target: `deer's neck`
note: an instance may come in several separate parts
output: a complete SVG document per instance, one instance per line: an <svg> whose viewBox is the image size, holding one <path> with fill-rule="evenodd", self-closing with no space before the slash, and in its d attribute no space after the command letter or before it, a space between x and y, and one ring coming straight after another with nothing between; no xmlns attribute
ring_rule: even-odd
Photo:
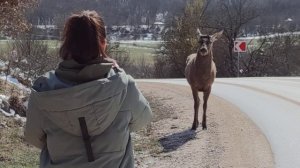
<svg viewBox="0 0 300 168"><path fill-rule="evenodd" d="M213 57L212 53L207 54L209 55L203 56L199 54L198 53L195 61L195 68L196 68L194 72L200 76L204 77L205 78L211 78L211 75L214 70L213 67Z"/></svg>
<svg viewBox="0 0 300 168"><path fill-rule="evenodd" d="M204 56L203 56L198 53L197 54L196 61L194 62L198 65L199 69L201 67L202 69L202 67L206 69L210 68L212 66L213 56L212 52L209 52L208 55Z"/></svg>

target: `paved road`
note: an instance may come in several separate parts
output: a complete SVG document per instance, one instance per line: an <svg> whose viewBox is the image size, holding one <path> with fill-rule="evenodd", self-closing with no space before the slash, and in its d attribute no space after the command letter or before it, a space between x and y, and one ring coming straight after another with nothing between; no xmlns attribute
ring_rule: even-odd
<svg viewBox="0 0 300 168"><path fill-rule="evenodd" d="M218 78L214 84L212 94L223 98L237 106L253 120L266 136L270 144L275 157L276 167L281 168L300 168L300 89L300 77L297 78L251 78L219 79ZM142 80L149 82L155 82L168 83L182 85L188 85L185 79L166 79L162 80Z"/></svg>

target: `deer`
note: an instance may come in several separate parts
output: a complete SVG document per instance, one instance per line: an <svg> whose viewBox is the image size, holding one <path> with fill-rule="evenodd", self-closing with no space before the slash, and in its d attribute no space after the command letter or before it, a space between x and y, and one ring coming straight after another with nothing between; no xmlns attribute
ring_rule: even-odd
<svg viewBox="0 0 300 168"><path fill-rule="evenodd" d="M206 115L207 105L208 99L210 95L213 83L216 77L216 66L213 60L213 44L216 40L220 38L224 31L221 31L212 35L203 35L198 28L197 31L199 39L197 53L192 54L188 56L186 61L185 76L191 88L194 101L194 119L191 130L195 130L199 127L198 115L200 103L200 99L198 93L199 92L203 92L203 102L204 100L203 106L202 129L207 131Z"/></svg>

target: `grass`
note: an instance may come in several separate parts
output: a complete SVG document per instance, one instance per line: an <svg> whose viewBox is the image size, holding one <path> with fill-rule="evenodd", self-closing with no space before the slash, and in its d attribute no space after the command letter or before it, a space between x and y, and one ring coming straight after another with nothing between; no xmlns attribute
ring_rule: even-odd
<svg viewBox="0 0 300 168"><path fill-rule="evenodd" d="M9 44L9 41L7 40L0 40L0 55L2 55L6 52L7 52Z"/></svg>
<svg viewBox="0 0 300 168"><path fill-rule="evenodd" d="M56 40L38 40L44 42L48 44L49 48L58 48L60 44L60 42ZM7 50L8 47L10 42L12 41L10 40L0 40L0 50Z"/></svg>
<svg viewBox="0 0 300 168"><path fill-rule="evenodd" d="M11 118L7 118L0 114L0 124L4 124L5 126L3 129L0 125L0 168L26 168L39 167L39 150L29 145L24 141L23 130L23 126L18 122ZM133 139L135 147L136 153L143 153L146 149L151 155L155 155L160 153L162 149L158 141L158 138L152 135L152 130L151 125L145 129L138 132L138 137ZM140 44L132 43L120 44L121 49L124 49L128 51L132 60L136 60L144 57L147 63L153 63L153 57L158 46L158 44L150 44L144 43ZM0 89L0 93L6 95L15 90L13 86L8 84L4 89L3 85L3 81L0 81L1 86ZM0 47L1 51L8 49L8 41L0 41ZM47 42L51 49L58 47L59 43L55 41L48 40Z"/></svg>
<svg viewBox="0 0 300 168"><path fill-rule="evenodd" d="M25 143L23 133L23 124L10 118L5 117L1 115L0 116L0 123L5 125L5 128L0 127L0 167L11 168L27 168L38 167L39 163L39 150Z"/></svg>
<svg viewBox="0 0 300 168"><path fill-rule="evenodd" d="M27 168L38 167L39 161L39 151L35 148L26 144L24 138L23 133L23 129L24 125L23 123L12 118L5 117L4 115L0 114L0 168ZM9 95L16 91L19 92L17 88L9 83L5 85L4 81L0 80L0 94Z"/></svg>
<svg viewBox="0 0 300 168"><path fill-rule="evenodd" d="M130 53L129 54L132 61L133 59L133 62L139 62L138 59L144 58L147 64L153 64L154 62L154 57L156 53L155 53L158 47L159 47L159 43L147 42L136 42L132 41L134 42L125 42L127 43L120 42L120 48L125 50Z"/></svg>
<svg viewBox="0 0 300 168"><path fill-rule="evenodd" d="M146 152L155 157L162 153L163 152L163 148L159 141L160 137L157 135L156 131L153 126L156 122L170 118L172 115L172 111L173 111L172 107L166 105L162 102L163 98L159 97L157 97L147 94L143 93L148 101L149 101L153 114L153 118L151 124L149 125L145 128L140 131L136 132L136 134L133 138L134 149L136 153L141 154L145 153Z"/></svg>
<svg viewBox="0 0 300 168"><path fill-rule="evenodd" d="M4 94L5 93L5 89L2 85L2 81L0 81L0 87L1 85L0 90L0 94Z"/></svg>
<svg viewBox="0 0 300 168"><path fill-rule="evenodd" d="M2 94L8 96L14 94L22 93L22 90L13 84L9 83L10 82L5 82L5 80L0 79L0 94ZM25 96L24 94L23 96Z"/></svg>
<svg viewBox="0 0 300 168"><path fill-rule="evenodd" d="M46 43L48 43L46 44L50 47L48 48L55 49L60 47L60 41L56 40L39 40L45 42Z"/></svg>
<svg viewBox="0 0 300 168"><path fill-rule="evenodd" d="M145 42L140 41L134 42L136 41L131 41L129 42L120 42L120 49L123 49L129 53L130 57L133 62L139 62L135 60L137 60L141 58L144 58L146 62L147 63L151 64L154 62L154 58L156 50L159 46L159 42L149 42L145 41ZM59 47L60 46L60 42L56 40L42 40L48 44L49 48L53 50ZM4 40L0 40L0 54L3 54L7 51L8 47L8 42L10 41Z"/></svg>
<svg viewBox="0 0 300 168"><path fill-rule="evenodd" d="M156 49L149 48L133 47L126 45L122 45L121 44L120 49L123 49L128 52L131 60L136 63L137 63L139 58L140 60L143 57L145 59L146 63L152 64L154 62L155 50Z"/></svg>
<svg viewBox="0 0 300 168"><path fill-rule="evenodd" d="M5 125L4 129L1 125L0 128L0 168L30 168L39 167L39 150L30 145L25 142L23 134L24 128L24 124L15 120L11 118L7 118L0 114L0 124ZM135 157L139 158L143 158L145 155L149 154L154 157L158 156L159 154L163 152L163 148L159 142L159 138L156 134L154 128L153 130L152 124L163 119L169 118L172 110L161 102L159 98L148 95L146 96L151 105L154 115L153 123L144 129L134 134L133 139L134 148L135 152Z"/></svg>

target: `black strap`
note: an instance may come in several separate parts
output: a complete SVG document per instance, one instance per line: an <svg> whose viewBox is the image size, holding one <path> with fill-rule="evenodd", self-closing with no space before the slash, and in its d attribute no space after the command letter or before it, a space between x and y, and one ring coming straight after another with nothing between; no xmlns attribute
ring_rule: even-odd
<svg viewBox="0 0 300 168"><path fill-rule="evenodd" d="M86 122L84 117L79 117L81 118L78 118L80 124L83 140L85 144L86 152L87 152L88 162L93 162L95 160L94 157L92 149L90 140L90 136L89 136L87 127Z"/></svg>

